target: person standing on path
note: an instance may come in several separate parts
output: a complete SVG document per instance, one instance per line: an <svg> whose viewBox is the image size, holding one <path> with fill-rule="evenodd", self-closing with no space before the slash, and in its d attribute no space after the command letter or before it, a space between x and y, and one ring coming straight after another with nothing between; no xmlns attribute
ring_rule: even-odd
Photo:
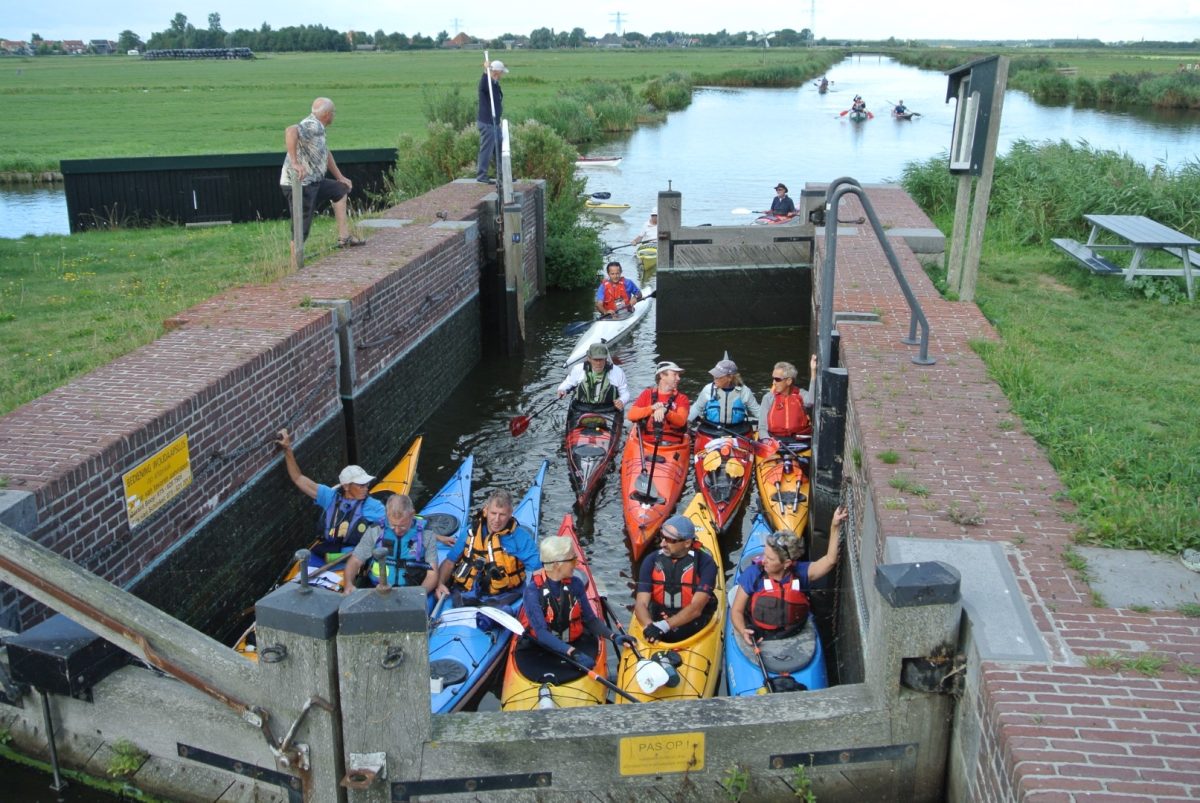
<svg viewBox="0 0 1200 803"><path fill-rule="evenodd" d="M496 183L496 179L489 179L488 175L489 165L496 159L495 169L499 175L500 167L497 153L500 141L500 121L503 115L503 94L500 84L500 77L509 72L501 60L492 60L489 65L485 60L483 74L480 79L478 89L478 102L477 125L480 132L480 146L477 161L477 173L476 180L481 183Z"/></svg>

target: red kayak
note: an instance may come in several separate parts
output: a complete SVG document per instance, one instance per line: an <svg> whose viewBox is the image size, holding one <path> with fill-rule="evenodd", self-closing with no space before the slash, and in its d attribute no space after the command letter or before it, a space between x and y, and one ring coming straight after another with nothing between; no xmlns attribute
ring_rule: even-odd
<svg viewBox="0 0 1200 803"><path fill-rule="evenodd" d="M572 485L577 495L576 504L581 511L587 507L605 476L612 462L620 442L624 423L624 415L610 404L598 409L586 404L573 404L568 415L565 440L568 470Z"/></svg>
<svg viewBox="0 0 1200 803"><path fill-rule="evenodd" d="M702 423L696 433L693 459L696 488L706 502L718 532L724 531L747 498L753 476L754 456L747 441L721 433L711 434L705 432Z"/></svg>
<svg viewBox="0 0 1200 803"><path fill-rule="evenodd" d="M790 224L799 225L801 216L797 215L792 217L778 215L771 213L767 213L755 219L752 225L788 225Z"/></svg>
<svg viewBox="0 0 1200 803"><path fill-rule="evenodd" d="M688 475L691 437L684 436L682 442L664 437L658 445L656 458L654 454L655 442L644 442L638 430L633 430L627 439L621 465L621 484L625 523L629 537L633 561L639 561L657 535L662 524L673 511L681 496Z"/></svg>

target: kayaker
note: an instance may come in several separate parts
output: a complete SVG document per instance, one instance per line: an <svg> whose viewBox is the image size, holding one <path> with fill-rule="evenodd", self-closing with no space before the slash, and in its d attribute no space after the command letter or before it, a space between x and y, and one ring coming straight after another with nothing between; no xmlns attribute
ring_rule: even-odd
<svg viewBox="0 0 1200 803"><path fill-rule="evenodd" d="M572 409L578 406L592 411L610 405L622 412L629 401L629 394L626 376L622 368L611 362L608 347L602 343L594 343L589 347L587 361L574 364L557 390L560 399L573 390Z"/></svg>
<svg viewBox="0 0 1200 803"><path fill-rule="evenodd" d="M776 196L772 201L770 209L770 213L778 217L790 218L794 217L796 210L793 200L788 195L788 187L782 183L775 185Z"/></svg>
<svg viewBox="0 0 1200 803"><path fill-rule="evenodd" d="M658 236L658 214L656 210L651 210L648 221L643 226L640 233L630 242L635 245L648 241L656 245Z"/></svg>
<svg viewBox="0 0 1200 803"><path fill-rule="evenodd" d="M867 109L865 102L860 95L856 95L852 103L851 112L860 112L865 113Z"/></svg>
<svg viewBox="0 0 1200 803"><path fill-rule="evenodd" d="M760 407L752 391L744 385L735 362L726 356L710 370L713 380L700 391L694 403L689 407L688 422L698 420L718 424L739 434L752 432L752 422L759 419ZM719 430L714 430L717 434L721 434Z"/></svg>
<svg viewBox="0 0 1200 803"><path fill-rule="evenodd" d="M652 442L657 437L655 433L656 425L662 424L662 437L681 443L686 435L689 410L689 399L677 389L682 369L672 361L662 361L656 365L655 386L645 389L628 409L626 413L628 421L641 424L643 441Z"/></svg>
<svg viewBox="0 0 1200 803"><path fill-rule="evenodd" d="M452 593L456 594L455 605L485 602L489 604L508 605L520 598L527 571L542 568L534 538L512 517L513 505L512 497L507 491L497 490L490 494L483 508L474 518L470 531L460 536L439 569L436 595L440 598Z"/></svg>
<svg viewBox="0 0 1200 803"><path fill-rule="evenodd" d="M376 538L366 537L360 540L346 564L343 592L348 595L356 589L355 581L364 567L370 565L368 574L371 586L377 585L381 576L381 567L373 558L374 548L381 546L388 550L386 561L389 585L423 586L427 593L433 593L437 585L436 567L438 566L437 539L425 533L424 520L417 517L410 497L405 494L394 494L386 500L384 526Z"/></svg>
<svg viewBox="0 0 1200 803"><path fill-rule="evenodd" d="M811 583L827 575L837 564L841 524L849 517L845 507L838 507L833 516L826 555L814 562L800 562L804 549L802 539L792 531L780 530L767 537L763 554L738 575L735 595L730 612L735 632L751 647L759 639L769 640L789 637L800 631L807 621L810 609L809 594Z"/></svg>
<svg viewBox="0 0 1200 803"><path fill-rule="evenodd" d="M798 372L792 363L782 361L775 364L771 378L771 388L763 397L761 404L761 416L759 420L759 438L767 437L789 439L812 435L812 427L808 412L812 408L817 360L815 353L810 360L810 385L806 391L794 385Z"/></svg>
<svg viewBox="0 0 1200 803"><path fill-rule="evenodd" d="M574 571L578 557L571 537L551 536L541 540L538 548L543 567L531 574L523 593L524 603L520 617L533 641L552 652L568 656L589 669L594 669L600 639L613 639L616 645L634 645L634 640L626 635L615 636L613 632L597 615L586 597L586 580ZM518 649L531 649L535 646L528 641Z"/></svg>
<svg viewBox="0 0 1200 803"><path fill-rule="evenodd" d="M615 260L609 262L606 266L607 279L601 283L595 294L595 307L600 316L610 316L616 313L633 307L642 297L640 290L633 281L623 276L621 263Z"/></svg>
<svg viewBox="0 0 1200 803"><path fill-rule="evenodd" d="M642 625L644 638L649 643L660 641L671 643L681 641L700 631L714 614L717 606L714 591L717 579L717 565L710 554L694 546L695 526L688 517L676 515L668 519L660 529L661 541L660 549L646 558L640 567L634 611L634 615Z"/></svg>
<svg viewBox="0 0 1200 803"><path fill-rule="evenodd" d="M498 152L501 133L500 121L503 115L503 92L500 85L501 76L510 72L501 60L494 60L489 63L484 62L484 71L478 85L477 127L480 133L480 143L477 160L477 182L495 184L497 180L488 176L489 166L499 158ZM495 166L497 176L501 169L497 160Z"/></svg>
<svg viewBox="0 0 1200 803"><path fill-rule="evenodd" d="M903 100L901 98L896 105L893 110L893 114L896 116L902 116L908 112L907 108L905 105Z"/></svg>
<svg viewBox="0 0 1200 803"><path fill-rule="evenodd" d="M385 518L384 504L369 496L369 485L375 478L357 465L346 466L339 474L339 486L332 487L317 483L301 473L293 451L291 437L286 428L278 432L277 444L283 452L289 477L301 492L313 499L322 512L318 520L319 543L310 550L309 567L318 568L340 557L347 557L372 526L382 527Z"/></svg>

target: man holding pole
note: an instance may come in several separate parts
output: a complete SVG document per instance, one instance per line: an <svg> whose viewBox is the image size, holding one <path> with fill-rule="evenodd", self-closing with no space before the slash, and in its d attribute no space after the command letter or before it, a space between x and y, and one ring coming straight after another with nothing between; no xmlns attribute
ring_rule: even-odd
<svg viewBox="0 0 1200 803"><path fill-rule="evenodd" d="M496 183L495 179L488 179L489 166L494 160L497 176L500 171L499 153L500 141L500 123L503 113L503 93L499 83L500 77L509 72L501 60L494 60L488 63L486 51L484 57L484 73L481 77L478 89L478 102L477 125L480 132L480 145L477 163L477 181L481 183Z"/></svg>

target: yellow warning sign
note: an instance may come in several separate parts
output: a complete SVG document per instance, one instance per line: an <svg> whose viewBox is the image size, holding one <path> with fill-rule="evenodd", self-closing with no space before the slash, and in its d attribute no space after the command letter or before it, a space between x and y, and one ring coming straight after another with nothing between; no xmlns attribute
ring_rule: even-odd
<svg viewBox="0 0 1200 803"><path fill-rule="evenodd" d="M630 737L620 739L620 775L640 775L690 772L704 770L705 736L704 732L694 732Z"/></svg>
<svg viewBox="0 0 1200 803"><path fill-rule="evenodd" d="M145 522L152 514L170 501L191 483L192 477L187 437L185 433L130 471L123 475L123 481L127 515L132 528Z"/></svg>

